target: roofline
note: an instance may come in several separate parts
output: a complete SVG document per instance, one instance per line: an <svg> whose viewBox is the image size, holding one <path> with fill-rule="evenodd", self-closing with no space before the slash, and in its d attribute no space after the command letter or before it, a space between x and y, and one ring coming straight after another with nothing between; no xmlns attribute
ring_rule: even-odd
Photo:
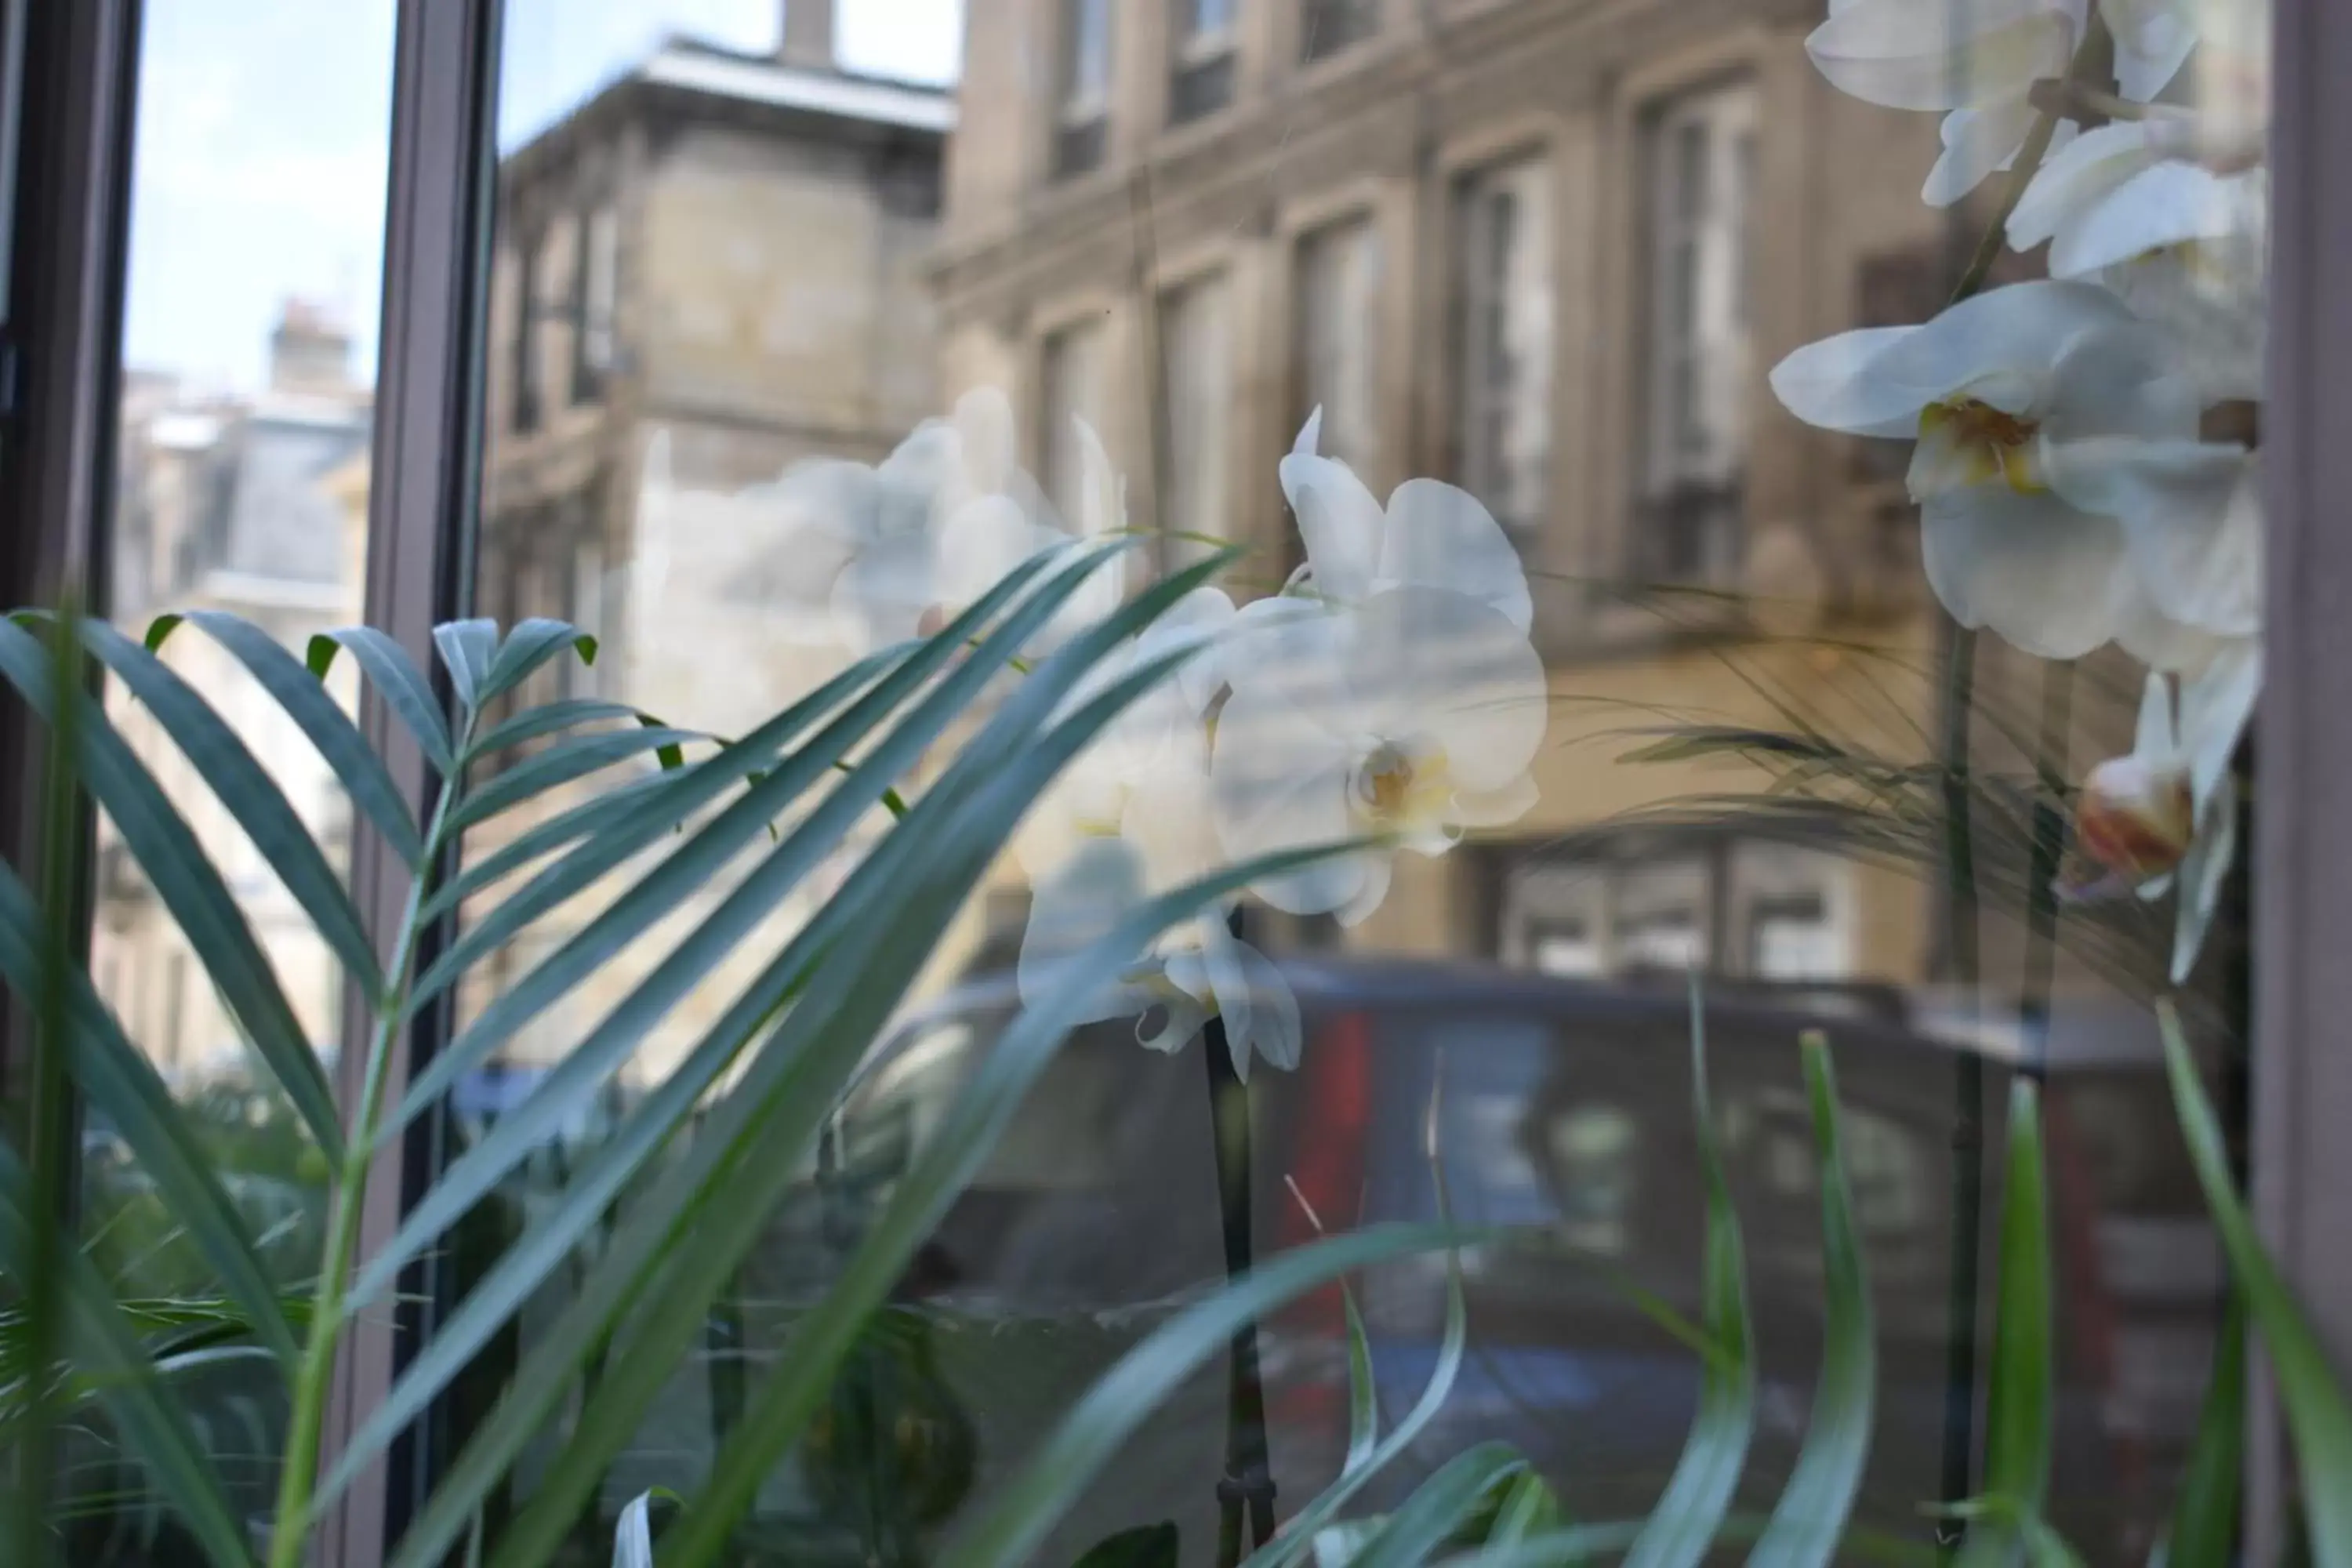
<svg viewBox="0 0 2352 1568"><path fill-rule="evenodd" d="M958 109L949 89L837 71L824 71L672 42L638 67L628 79L803 111L824 117L946 135L956 124Z"/></svg>
<svg viewBox="0 0 2352 1568"><path fill-rule="evenodd" d="M581 133L583 124L615 111L615 105L641 95L662 92L705 100L709 105L747 105L881 133L944 139L955 127L957 111L953 88L845 71L820 71L674 36L645 58L601 84L525 141L500 154L508 174L530 176L534 165L561 157L558 148Z"/></svg>

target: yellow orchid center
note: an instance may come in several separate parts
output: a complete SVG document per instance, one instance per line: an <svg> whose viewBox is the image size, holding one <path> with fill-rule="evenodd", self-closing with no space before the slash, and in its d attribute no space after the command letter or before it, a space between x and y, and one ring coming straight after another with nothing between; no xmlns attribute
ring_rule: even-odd
<svg viewBox="0 0 2352 1568"><path fill-rule="evenodd" d="M1391 832L1438 823L1454 793L1448 756L1442 747L1382 741L1370 746L1355 772L1353 805L1359 821L1376 831Z"/></svg>
<svg viewBox="0 0 2352 1568"><path fill-rule="evenodd" d="M2019 494L2036 494L2047 490L2035 458L2041 422L2030 416L2011 414L1974 397L1955 397L1930 405L1921 413L1919 438L1911 471L1911 489L1917 500L2000 480Z"/></svg>

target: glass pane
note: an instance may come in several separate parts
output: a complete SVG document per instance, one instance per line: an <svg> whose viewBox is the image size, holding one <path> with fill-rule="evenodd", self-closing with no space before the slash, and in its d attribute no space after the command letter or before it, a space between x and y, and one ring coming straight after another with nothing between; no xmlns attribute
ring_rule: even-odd
<svg viewBox="0 0 2352 1568"><path fill-rule="evenodd" d="M1299 1521L1348 1463L1355 1320L1383 1434L1425 1416L1338 1510L1367 1530L1475 1444L1507 1443L1580 1522L1634 1521L1659 1506L1706 1390L1706 1361L1656 1318L1706 1312L1710 1225L1739 1226L1754 1418L1729 1516L1769 1516L1825 1415L1825 1169L1801 1041L1828 1041L1877 1357L1848 1547L1934 1552L1989 1479L1992 1389L2013 1097L2037 1104L2047 1179L2050 1480L2031 1507L2090 1563L2144 1563L2178 1492L2221 1320L2219 1255L2167 1089L2158 1004L2171 998L2234 1138L2245 1106L2244 734L2260 630L2252 472L2265 218L2250 0L2180 6L1885 0L1737 29L1661 5L1639 27L1541 0L1141 6L841 5L837 30L691 5L579 5L609 47L589 59L545 0L509 16L478 607L570 618L599 639L595 665L551 664L498 710L593 695L624 745L639 715L736 742L858 659L930 637L921 691L965 679L933 727L793 731L772 759L698 740L686 754L741 764L684 819L600 817L618 847L466 984L491 1060L457 1079L450 1155L501 1184L460 1226L452 1307L504 1258L549 1258L442 1411L440 1474L460 1478L501 1383L626 1289L611 1346L481 1500L490 1542L559 1514L566 1562L603 1563L635 1499L666 1536L727 1487L726 1561L928 1563L987 1520L1103 1374L1252 1262L1441 1215L1512 1235L1460 1254L1467 1354L1450 1354L1445 1253L1387 1258L1270 1310L1142 1406L1013 1562L1072 1563L1112 1534L1173 1524L1180 1563L1233 1563L1219 1537ZM993 1099L1063 959L1191 876L1338 840L1342 856L1274 870L1147 946L1087 960L1078 1026L1017 1104ZM1124 536L1135 549L1003 644L942 628L1040 551ZM1119 674L1190 637L1205 650L1052 781L1031 773ZM602 790L665 788L646 750L498 818L468 845L475 868ZM1217 538L1239 558L1081 682L1087 633L1196 562ZM881 1303L804 1409L778 1405L846 1288ZM926 828L1006 803L978 848ZM1213 108L1187 107L1185 71L1229 64ZM490 1014L491 999L560 973L551 1003ZM466 919L488 921L530 878L481 889ZM1002 1125L940 1177L982 1107ZM1695 1101L1695 981L1709 1096Z"/></svg>
<svg viewBox="0 0 2352 1568"><path fill-rule="evenodd" d="M255 8L220 0L152 0L140 41L126 334L105 607L134 638L164 613L224 612L248 621L299 658L311 636L361 620L393 49L392 0L331 6ZM121 825L100 816L89 967L102 1000L178 1104L271 1283L292 1299L315 1277L323 1245L326 1160L256 1042L268 1026L232 1007ZM274 1502L287 1411L284 1380L252 1331L252 1316L185 1224L172 1175L134 1153L135 1138L101 1102L83 1121L82 1247L142 1323L240 1515L263 1531ZM283 995L289 1034L333 1071L345 998L343 968L277 868L231 811L236 779L184 751L152 710L117 682L107 689L107 714L216 869ZM224 643L184 625L163 647L163 660L211 706L277 788L335 877L347 872L352 813L333 772L291 719ZM105 1413L78 1411L66 1459L70 1500L59 1508L75 1561L124 1564L195 1561L196 1546L150 1497L148 1478ZM327 687L348 710L357 687L346 668Z"/></svg>

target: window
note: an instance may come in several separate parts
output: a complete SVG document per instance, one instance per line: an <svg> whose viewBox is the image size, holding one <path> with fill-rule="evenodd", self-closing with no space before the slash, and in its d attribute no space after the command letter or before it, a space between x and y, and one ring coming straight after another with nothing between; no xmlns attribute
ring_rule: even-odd
<svg viewBox="0 0 2352 1568"><path fill-rule="evenodd" d="M1705 1064L1743 1232L1759 1427L1738 1505L1761 1514L1788 1479L1822 1340L1823 1169L1798 1042L1829 1036L1873 1293L1874 1445L1855 1527L1924 1542L1923 1511L1979 1491L2002 1256L2004 1104L2021 1080L2042 1094L2053 1305L2047 1525L2086 1563L2143 1562L2165 1528L2197 1430L2227 1284L2164 1072L2166 1003L2215 1087L2231 1153L2290 1200L2284 1264L2334 1343L2352 1317L2326 1267L2335 982L2322 948L2352 841L2325 761L2347 722L2297 671L2342 668L2325 500L2352 482L2326 420L2352 334L2331 321L2352 177L2310 132L2317 0L2279 0L2281 119L2216 124L2232 47L2210 28L2261 0L2056 8L2098 16L2079 109L2160 64L2130 31L2195 14L2189 57L2148 120L2126 109L2075 157L2192 117L2214 165L2179 181L2277 204L2011 297L2006 331L1904 357L2002 358L1913 398L1896 360L1809 392L1773 363L1856 328L1908 328L1947 310L2000 205L2000 184L1926 206L1998 161L1983 115L1936 171L1938 113L1904 112L1823 83L1801 24L1734 29L1675 0L1028 0L1015 28L845 27L828 58L830 0L0 0L26 21L26 97L75 108L82 79L50 68L101 14L144 16L131 224L36 222L71 193L47 110L28 121L6 355L35 395L2 420L0 574L23 534L92 545L93 598L135 635L159 611L230 609L297 653L323 628L382 618L402 643L443 616L560 615L609 641L593 670L557 658L491 721L549 699L595 744L508 729L501 754L554 757L445 859L430 963L481 963L399 1022L394 1094L359 1253L461 1192L464 1220L415 1226L423 1277L358 1302L329 1447L394 1378L462 1367L310 1554L536 1559L520 1534L561 1528L546 1568L606 1561L631 1500L724 1528L714 1560L919 1563L994 1507L1041 1436L1116 1362L1227 1279L1220 1127L1247 1126L1254 1267L1333 1233L1429 1218L1531 1230L1552 1245L1398 1260L1351 1279L1382 1408L1410 1405L1467 1296L1476 1364L1365 1510L1391 1509L1469 1444L1499 1439L1560 1486L1563 1510L1615 1519L1649 1507L1681 1455L1705 1368L1622 1306L1628 1280L1687 1312L1700 1298L1706 1173L1694 1137L1688 971L1706 1008ZM186 1164L161 1160L141 1118L169 1097L193 1117L265 1297L317 1268L320 1142L287 1107L306 1042L330 1065L328 1125L357 1102L353 988L435 784L469 793L498 763L437 750L413 686L352 708L393 765L357 805L193 618L163 655L252 749L331 873L354 866L359 932L283 819L241 828L218 742L110 675L99 714L184 816L227 900L176 917L191 881L149 878L151 800L93 814L90 963L100 998L158 1079L79 1083L72 1238L124 1293L200 1310L219 1293L217 1237L179 1228ZM1044 692L1098 642L1115 678L1159 650L1092 637L1084 595L1007 638L1017 668L981 668L978 638L902 651L1078 517L1098 427L1138 522L1260 547L1194 602L1219 654L1064 757L1104 686ZM1024 1561L1087 1562L1097 1543L1167 1520L1199 1556L1220 1533L1228 1438L1262 1407L1281 1521L1291 1523L1349 1449L1348 1315L1336 1283L1262 1325L1263 1397L1228 1392L1221 1362L1150 1422ZM1238 954L1209 923L1094 975L1099 1015L1043 1069L955 1192L898 1185L1001 1083L1024 958L1095 871L1229 869L1244 837L1404 823L1314 880L1236 893ZM2174 520L2085 500L2044 410L2166 384L2129 426L2165 429L2168 469L2222 472L2240 564L2266 550L2260 609L2165 574L2147 536ZM58 1556L96 1568L196 1557L96 1404L60 1438ZM275 1358L240 1343L152 1389L219 1458L234 1533L258 1540L286 1421ZM817 1366L803 1331L886 1201L924 1199L921 1246L860 1277L889 1292L838 1366ZM43 350L50 326L124 308L100 474L43 431L82 361ZM2261 744L2228 731L2174 791L2113 802L2104 771L2173 778L2153 720L2203 721L2225 661L2262 652ZM2002 253L1979 321L2002 321L1999 290L2182 216L2131 203L2137 177L2063 193L2087 205L2061 242ZM1600 47L1611 85L1727 62L1705 90L1589 104L1591 124L1538 153L1528 93ZM1952 89L1941 58L2002 0L1913 4L1906 55L1832 64L1878 99ZM549 1397L519 1465L467 1451L518 1366L589 1342L609 1355L538 1384ZM2053 846L2102 853L2101 810L2147 832L2149 866L2112 902L2057 903ZM128 301L51 310L62 247L128 247ZM789 1453L748 1456L782 1365L826 1375ZM245 930L293 1035L252 1028L217 939ZM1260 1047L1227 1121L1219 1058L1192 1007ZM1078 849L992 842L990 813L1070 820ZM2243 451L2185 453L2220 432L2253 437L2273 514L2257 537ZM1136 548L1100 602L1134 604L1139 580L1194 547ZM1278 454L1320 405L1320 449L1370 493ZM1569 592L1530 547L1608 539ZM1590 485L1561 448L1585 429L1623 452ZM0 755L16 758L26 710L0 657ZM2298 301L2274 321L2232 270L2256 260ZM487 1486L454 1509L380 1506L402 1488ZM2291 1515L2246 1490L2247 1562ZM1110 127L1110 103L1169 90L1166 120ZM22 831L25 778L0 763L0 837ZM2098 357L2179 331L2180 365ZM693 737L666 773L636 713ZM716 1520L713 1465L757 1458ZM1861 591L1857 569L1901 571L1902 591ZM328 689L351 700L364 671L346 657Z"/></svg>
<svg viewBox="0 0 2352 1568"><path fill-rule="evenodd" d="M1484 502L1506 526L1528 532L1541 525L1547 502L1550 440L1554 295L1549 164L1531 160L1480 173L1463 182L1457 195L1459 380L1456 436L1463 485Z"/></svg>
<svg viewBox="0 0 2352 1568"><path fill-rule="evenodd" d="M1179 124L1212 115L1232 101L1236 49L1235 0L1171 0L1174 14L1170 120Z"/></svg>
<svg viewBox="0 0 2352 1568"><path fill-rule="evenodd" d="M1740 477L1746 451L1751 363L1748 260L1750 199L1757 145L1755 89L1742 83L1685 97L1670 103L1652 120L1646 141L1649 301L1643 476L1633 566L1637 574L1675 580L1721 581L1736 569L1740 547Z"/></svg>
<svg viewBox="0 0 2352 1568"><path fill-rule="evenodd" d="M615 354L615 318L618 296L618 220L610 202L593 205L582 220L572 296L573 331L572 399L576 402L591 401L601 394L605 374L613 366Z"/></svg>
<svg viewBox="0 0 2352 1568"><path fill-rule="evenodd" d="M1111 81L1113 40L1110 0L1061 0L1059 91L1055 109L1052 166L1056 176L1073 176L1098 167L1105 154Z"/></svg>
<svg viewBox="0 0 2352 1568"><path fill-rule="evenodd" d="M511 354L511 422L516 435L529 434L538 428L544 411L544 369L540 335L540 274L544 247L539 237L533 236L520 241L515 253Z"/></svg>
<svg viewBox="0 0 2352 1568"><path fill-rule="evenodd" d="M1173 547L1172 559L1187 559L1208 547L1199 542L1233 538L1228 460L1233 390L1227 282L1221 275L1191 282L1163 300L1161 349L1165 380L1163 398L1167 420L1169 493L1164 501L1163 526L1178 534L1192 536Z"/></svg>
<svg viewBox="0 0 2352 1568"><path fill-rule="evenodd" d="M1379 29L1382 0L1301 0L1301 58L1311 62L1333 56L1370 37Z"/></svg>
<svg viewBox="0 0 2352 1568"><path fill-rule="evenodd" d="M1083 451L1076 423L1080 417L1098 425L1100 416L1102 330L1092 323L1063 329L1045 340L1040 366L1039 478L1064 519L1074 522L1082 515Z"/></svg>
<svg viewBox="0 0 2352 1568"><path fill-rule="evenodd" d="M1376 404L1381 268L1378 237L1369 217L1339 223L1313 232L1301 242L1298 255L1297 311L1298 332L1300 418L1318 406L1323 411L1322 450L1369 475L1379 464Z"/></svg>

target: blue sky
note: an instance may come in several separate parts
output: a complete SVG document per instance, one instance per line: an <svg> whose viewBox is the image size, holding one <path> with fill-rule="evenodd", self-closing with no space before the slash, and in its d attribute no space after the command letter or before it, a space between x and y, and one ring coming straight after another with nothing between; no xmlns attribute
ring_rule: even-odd
<svg viewBox="0 0 2352 1568"><path fill-rule="evenodd" d="M133 367L174 371L198 384L245 390L260 384L268 331L284 296L297 294L330 305L355 323L368 364L378 307L394 0L147 0L133 197L126 358ZM674 30L750 49L772 47L782 9L777 0L509 0L500 110L500 141L511 146L563 112ZM959 46L961 0L840 0L839 44L845 65L930 81L951 79Z"/></svg>

